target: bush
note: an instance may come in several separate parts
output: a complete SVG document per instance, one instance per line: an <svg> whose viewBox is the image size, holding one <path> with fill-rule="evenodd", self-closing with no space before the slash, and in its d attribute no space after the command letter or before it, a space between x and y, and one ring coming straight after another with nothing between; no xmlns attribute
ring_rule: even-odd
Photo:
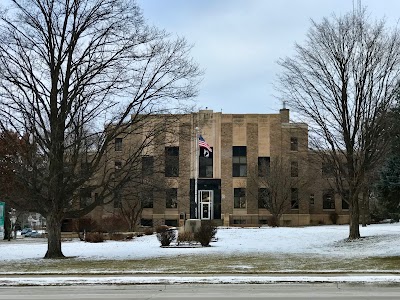
<svg viewBox="0 0 400 300"><path fill-rule="evenodd" d="M104 232L106 232L112 234L116 232L119 232L124 231L128 229L127 223L123 217L117 214L118 215L114 215L103 217L101 221L101 227L100 229Z"/></svg>
<svg viewBox="0 0 400 300"><path fill-rule="evenodd" d="M143 233L146 235L152 235L154 233L152 228L145 228Z"/></svg>
<svg viewBox="0 0 400 300"><path fill-rule="evenodd" d="M278 219L274 216L272 216L268 218L268 226L273 227L278 227Z"/></svg>
<svg viewBox="0 0 400 300"><path fill-rule="evenodd" d="M194 236L195 235L191 232L186 231L184 232L180 232L177 239L178 243L191 243L195 241Z"/></svg>
<svg viewBox="0 0 400 300"><path fill-rule="evenodd" d="M96 221L89 217L85 217L87 218L83 218L79 219L78 232L82 232L86 231L87 232L91 232L98 231L99 229L99 227Z"/></svg>
<svg viewBox="0 0 400 300"><path fill-rule="evenodd" d="M157 238L160 242L162 247L163 246L169 246L171 242L173 242L176 238L176 230L174 229L172 229L165 225L160 225L162 226L157 226L156 230L157 234Z"/></svg>
<svg viewBox="0 0 400 300"><path fill-rule="evenodd" d="M199 242L202 246L208 246L211 241L215 236L217 232L217 228L216 227L212 221L202 221L201 224L200 228L194 234L194 239Z"/></svg>
<svg viewBox="0 0 400 300"><path fill-rule="evenodd" d="M120 233L113 233L109 235L109 239L114 241L118 241L125 240L126 238L126 236L124 234Z"/></svg>
<svg viewBox="0 0 400 300"><path fill-rule="evenodd" d="M85 240L86 242L95 243L103 242L104 240L103 234L101 233L96 232L94 233L88 232L90 233L86 233L85 238Z"/></svg>
<svg viewBox="0 0 400 300"><path fill-rule="evenodd" d="M337 213L335 212L331 212L329 216L330 219L333 224L337 224L337 221L339 217Z"/></svg>

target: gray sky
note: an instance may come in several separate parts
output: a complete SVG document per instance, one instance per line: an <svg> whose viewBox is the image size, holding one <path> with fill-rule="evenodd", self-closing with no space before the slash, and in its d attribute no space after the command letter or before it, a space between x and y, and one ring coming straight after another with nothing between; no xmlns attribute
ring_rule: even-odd
<svg viewBox="0 0 400 300"><path fill-rule="evenodd" d="M206 72L197 99L199 108L207 108L226 113L274 113L282 107L282 101L273 89L273 84L280 69L276 62L281 57L293 55L294 43L303 41L309 28L311 19L318 22L324 17L328 17L333 14L340 15L353 10L353 0L204 0L137 0L148 22L173 34L186 37L188 41L194 45L192 56ZM362 0L362 5L366 6L372 19L386 19L388 26L396 27L400 16L400 0Z"/></svg>

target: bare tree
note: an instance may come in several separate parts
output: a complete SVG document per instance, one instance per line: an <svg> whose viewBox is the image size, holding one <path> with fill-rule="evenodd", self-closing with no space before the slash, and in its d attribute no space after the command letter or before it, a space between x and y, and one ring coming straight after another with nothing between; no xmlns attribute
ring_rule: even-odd
<svg viewBox="0 0 400 300"><path fill-rule="evenodd" d="M286 213L292 209L298 209L299 207L300 192L307 187L310 182L308 180L311 176L303 176L303 174L308 172L299 172L299 168L298 161L289 161L288 159L281 156L271 157L270 161L262 161L260 165L252 167L249 173L249 180L256 184L252 185L258 187L258 189L250 189L249 191L253 196L258 198L259 204L259 208L265 208L271 213L272 217L269 223L273 226L280 226L280 221L283 214Z"/></svg>
<svg viewBox="0 0 400 300"><path fill-rule="evenodd" d="M385 26L385 21L369 22L365 9L357 14L349 13L340 17L325 18L321 23L313 22L304 45L295 44L296 55L292 58L286 58L278 61L283 70L280 76L278 89L286 100L300 115L304 116L310 127L312 135L311 140L312 147L320 154L323 162L331 164L335 172L335 184L342 197L349 191L350 221L349 239L356 239L360 237L359 226L359 198L365 185L366 176L382 158L387 146L385 118L395 97L400 68L400 35L397 29L389 31Z"/></svg>
<svg viewBox="0 0 400 300"><path fill-rule="evenodd" d="M29 201L37 212L46 217L48 233L48 247L45 258L59 258L64 256L61 250L61 222L65 218L85 215L98 205L110 200L115 190L121 188L130 181L129 172L137 167L143 153L168 126L169 118L155 122L151 115L167 113L182 107L185 101L194 98L201 73L189 56L190 47L183 38L173 39L166 33L146 25L138 6L134 1L122 0L79 0L73 1L11 0L12 8L0 16L0 94L0 122L5 128L12 127L18 132L26 132L35 151L21 164L16 174L28 189ZM118 139L135 136L135 143L130 143L118 175L113 165ZM96 189L96 197L90 204L83 207L75 206L73 200L82 188Z"/></svg>

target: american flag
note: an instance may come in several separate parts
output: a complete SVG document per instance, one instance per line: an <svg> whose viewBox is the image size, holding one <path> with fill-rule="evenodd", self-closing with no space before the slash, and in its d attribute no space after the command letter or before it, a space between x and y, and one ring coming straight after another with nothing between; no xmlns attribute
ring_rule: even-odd
<svg viewBox="0 0 400 300"><path fill-rule="evenodd" d="M208 143L207 143L204 139L200 134L199 139L199 146L205 148L209 151L212 152L212 150Z"/></svg>

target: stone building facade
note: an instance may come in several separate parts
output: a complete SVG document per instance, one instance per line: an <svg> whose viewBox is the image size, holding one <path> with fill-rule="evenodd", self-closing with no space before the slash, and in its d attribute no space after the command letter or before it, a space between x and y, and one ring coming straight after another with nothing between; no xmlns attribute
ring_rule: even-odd
<svg viewBox="0 0 400 300"><path fill-rule="evenodd" d="M348 223L348 206L333 190L329 174L324 174L322 166L316 155L308 149L308 124L289 122L289 109L282 109L276 114L227 114L206 110L180 116L172 131L164 134L165 141L157 143L163 147L150 147L144 156L142 165L143 171L155 168L154 163L158 161L157 168L163 171L156 174L149 174L150 180L163 183L164 189L157 191L152 195L150 205L145 205L141 214L140 223L145 226L155 226L161 224L176 226L182 225L186 219L213 219L218 225L231 226L257 226L270 223L272 214L263 201L272 194L270 188L274 183L276 191L285 195L279 217L279 223L283 226L298 226L314 224L332 224L332 215L336 215L337 223ZM114 211L112 207L101 207L92 212L93 217L99 218ZM198 145L198 134L213 148L211 152L202 147L196 152ZM124 150L129 149L130 137L115 140ZM197 180L197 200L195 196Z"/></svg>

